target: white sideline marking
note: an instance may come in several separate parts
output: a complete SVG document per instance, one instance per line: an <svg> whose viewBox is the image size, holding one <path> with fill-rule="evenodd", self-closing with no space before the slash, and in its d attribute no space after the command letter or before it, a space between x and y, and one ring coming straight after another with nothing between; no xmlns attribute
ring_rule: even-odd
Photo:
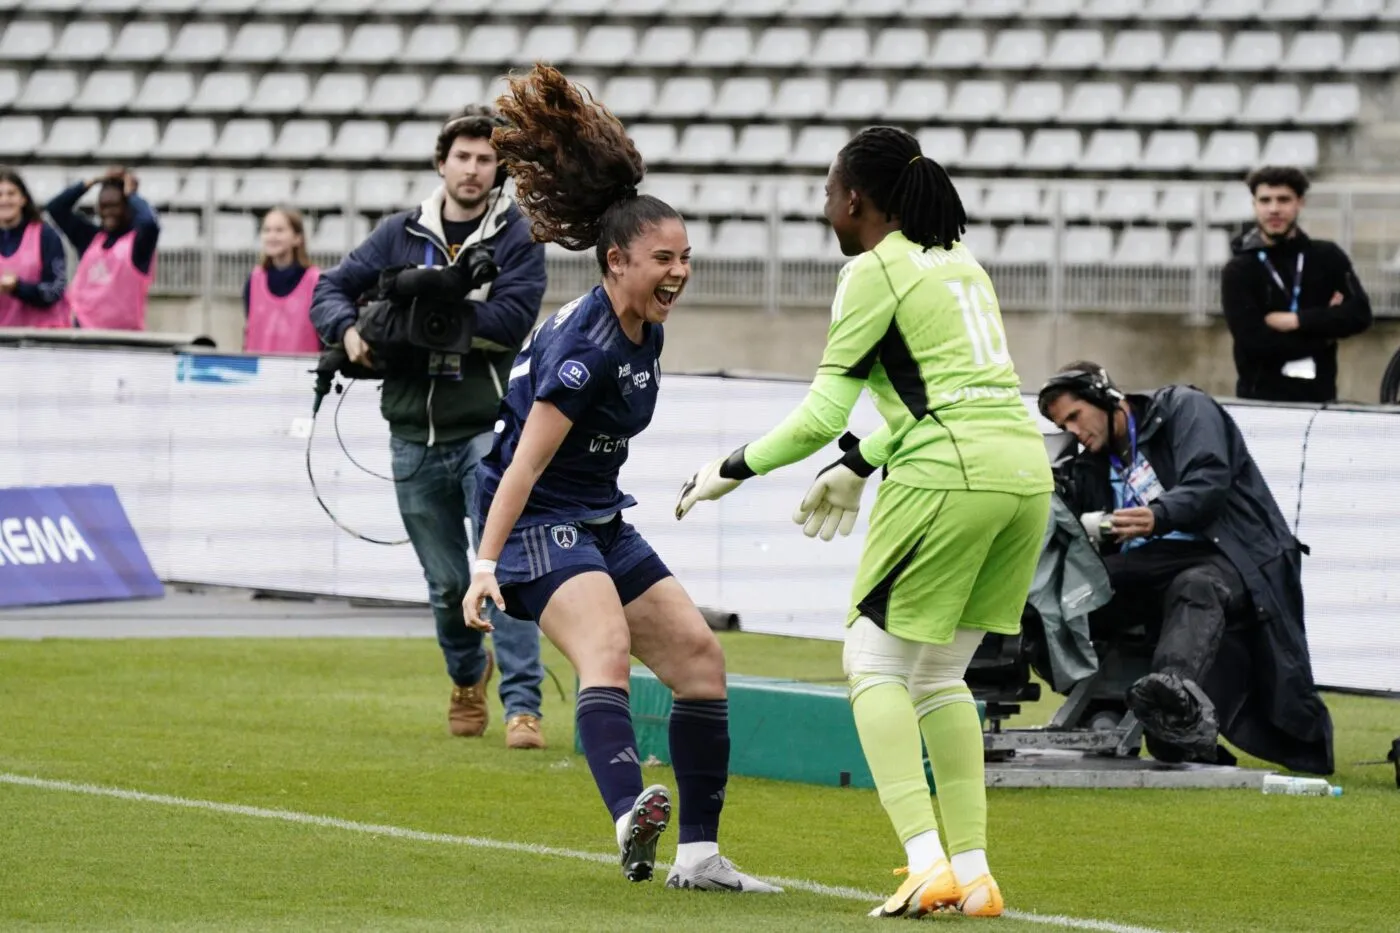
<svg viewBox="0 0 1400 933"><path fill-rule="evenodd" d="M0 772L0 784L4 784L104 797L329 828L393 838L547 856L615 865L617 856L602 853L477 837L419 831L395 826L365 823L299 812L216 802L81 783L45 779ZM1007 910L1004 915L1010 919L1056 927L1114 933L1165 933L1152 928L1125 925L1112 922ZM886 896L846 886L834 886L801 879L764 878L783 887L825 896L879 904ZM657 862L657 869L669 869L669 863Z"/></svg>

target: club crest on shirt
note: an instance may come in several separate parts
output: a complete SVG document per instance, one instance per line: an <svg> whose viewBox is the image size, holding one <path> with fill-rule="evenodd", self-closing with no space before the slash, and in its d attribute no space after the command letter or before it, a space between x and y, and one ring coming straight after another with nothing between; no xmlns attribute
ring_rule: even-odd
<svg viewBox="0 0 1400 933"><path fill-rule="evenodd" d="M562 549L569 549L575 546L578 540L578 529L572 525L557 525L551 527L551 535L556 545Z"/></svg>
<svg viewBox="0 0 1400 933"><path fill-rule="evenodd" d="M573 360L565 360L558 371L558 377L565 385L575 390L580 389L587 383L590 377L590 372L583 363Z"/></svg>

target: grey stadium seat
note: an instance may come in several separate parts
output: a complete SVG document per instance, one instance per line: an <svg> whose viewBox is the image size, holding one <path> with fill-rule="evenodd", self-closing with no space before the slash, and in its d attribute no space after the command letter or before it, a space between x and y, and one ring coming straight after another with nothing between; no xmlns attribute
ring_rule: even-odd
<svg viewBox="0 0 1400 933"><path fill-rule="evenodd" d="M731 77L725 78L719 87L709 111L710 117L734 119L756 118L767 112L772 100L773 89L768 77Z"/></svg>
<svg viewBox="0 0 1400 933"><path fill-rule="evenodd" d="M362 215L352 215L348 218L342 214L328 214L319 218L309 244L313 251L336 253L348 251L366 239L370 231L369 220Z"/></svg>
<svg viewBox="0 0 1400 933"><path fill-rule="evenodd" d="M1223 37L1219 32L1192 30L1176 34L1161 66L1166 73L1211 71L1218 68L1224 57L1225 46Z"/></svg>
<svg viewBox="0 0 1400 933"><path fill-rule="evenodd" d="M924 30L898 27L883 29L876 36L871 58L891 68L905 68L921 65L928 56L928 37Z"/></svg>
<svg viewBox="0 0 1400 933"><path fill-rule="evenodd" d="M426 96L416 103L414 110L418 114L444 120L448 114L463 106L465 102L475 101L484 98L484 91L482 79L476 75L446 74L434 78Z"/></svg>
<svg viewBox="0 0 1400 933"><path fill-rule="evenodd" d="M1122 116L1125 122L1152 125L1174 122L1179 115L1182 107L1182 92L1179 84L1163 82L1142 82L1134 85L1123 110Z"/></svg>
<svg viewBox="0 0 1400 933"><path fill-rule="evenodd" d="M357 209L368 210L388 211L401 209L407 200L406 192L407 178L399 171L372 170L359 173L354 180L354 204Z"/></svg>
<svg viewBox="0 0 1400 933"><path fill-rule="evenodd" d="M395 128L384 156L392 160L405 163L418 162L427 162L433 158L437 137L442 123L435 121L405 121L398 124Z"/></svg>
<svg viewBox="0 0 1400 933"><path fill-rule="evenodd" d="M1170 231L1164 227L1132 227L1124 230L1110 261L1114 266L1142 267L1165 266L1170 262L1173 246Z"/></svg>
<svg viewBox="0 0 1400 933"><path fill-rule="evenodd" d="M78 81L77 74L71 71L42 69L31 72L14 106L17 110L46 111L66 110L77 95L78 91Z"/></svg>
<svg viewBox="0 0 1400 933"><path fill-rule="evenodd" d="M39 157L62 158L72 158L88 156L96 152L100 142L101 124L96 118L86 117L61 117L54 120L42 145L37 148L36 153Z"/></svg>
<svg viewBox="0 0 1400 933"><path fill-rule="evenodd" d="M148 62L162 59L170 45L170 33L167 24L163 22L137 21L125 24L118 35L113 47L107 58L114 62Z"/></svg>
<svg viewBox="0 0 1400 933"><path fill-rule="evenodd" d="M246 107L249 113L294 113L300 110L310 95L311 89L309 77L303 73L274 72L263 75Z"/></svg>
<svg viewBox="0 0 1400 933"><path fill-rule="evenodd" d="M676 128L669 124L641 124L628 126L628 133L639 152L648 164L668 162L676 146Z"/></svg>
<svg viewBox="0 0 1400 933"><path fill-rule="evenodd" d="M1047 70L1071 70L1075 71L1096 69L1102 66L1106 51L1103 33L1095 29L1070 29L1057 32L1041 66Z"/></svg>
<svg viewBox="0 0 1400 933"><path fill-rule="evenodd" d="M325 63L335 60L339 55L344 43L344 31L341 25L334 23L323 23L313 22L299 25L292 34L282 58L283 62L300 64Z"/></svg>
<svg viewBox="0 0 1400 933"><path fill-rule="evenodd" d="M1044 205L1047 217L1054 217L1057 212L1066 220L1097 219L1100 194L1100 187L1096 182L1080 181L1064 181L1056 184L1046 191Z"/></svg>
<svg viewBox="0 0 1400 933"><path fill-rule="evenodd" d="M1199 154L1199 139L1193 130L1158 130L1152 132L1143 151L1140 164L1142 168L1153 171L1170 172L1179 172L1190 167Z"/></svg>
<svg viewBox="0 0 1400 933"><path fill-rule="evenodd" d="M622 75L611 78L601 91L601 97L613 113L624 120L643 116L651 111L656 99L656 87L653 78Z"/></svg>
<svg viewBox="0 0 1400 933"><path fill-rule="evenodd" d="M371 115L402 115L410 106L424 99L426 89L423 78L416 74L389 73L381 75L375 79L361 108L364 113Z"/></svg>
<svg viewBox="0 0 1400 933"><path fill-rule="evenodd" d="M586 34L574 58L577 63L588 66L618 66L632 58L637 45L636 31L633 27L610 25L593 26Z"/></svg>
<svg viewBox="0 0 1400 933"><path fill-rule="evenodd" d="M403 45L402 29L395 23L365 23L354 28L338 60L348 64L381 64L398 61L401 56Z"/></svg>
<svg viewBox="0 0 1400 933"><path fill-rule="evenodd" d="M740 131L736 147L730 160L732 164L760 166L781 164L791 149L792 141L791 132L787 127L761 124L754 124L745 127Z"/></svg>
<svg viewBox="0 0 1400 933"><path fill-rule="evenodd" d="M27 156L41 145L43 138L43 127L41 119L33 116L0 116L0 155L12 158Z"/></svg>
<svg viewBox="0 0 1400 933"><path fill-rule="evenodd" d="M235 35L225 56L226 61L237 63L268 63L278 61L284 52L287 42L287 27L281 23L251 22L243 24Z"/></svg>
<svg viewBox="0 0 1400 933"><path fill-rule="evenodd" d="M1209 22L1241 22L1259 19L1262 15L1264 4L1263 0L1206 0L1201 12L1201 20Z"/></svg>
<svg viewBox="0 0 1400 933"><path fill-rule="evenodd" d="M18 97L21 89L21 85L19 73L12 69L0 69L0 108L9 107Z"/></svg>
<svg viewBox="0 0 1400 933"><path fill-rule="evenodd" d="M55 40L53 27L49 22L42 20L14 20L9 23L0 37L0 62L43 60L48 57Z"/></svg>
<svg viewBox="0 0 1400 933"><path fill-rule="evenodd" d="M997 261L997 232L995 228L986 224L969 224L962 236L961 241L979 263L984 265Z"/></svg>
<svg viewBox="0 0 1400 933"><path fill-rule="evenodd" d="M238 187L234 196L230 200L230 204L243 209L266 208L281 204L288 204L292 202L293 179L291 173L282 169L250 169L240 174Z"/></svg>
<svg viewBox="0 0 1400 933"><path fill-rule="evenodd" d="M1306 125L1328 125L1349 123L1358 119L1360 108L1360 90L1355 84L1317 84L1312 87L1306 103L1298 117L1298 123Z"/></svg>
<svg viewBox="0 0 1400 933"><path fill-rule="evenodd" d="M1181 122L1187 124L1221 124L1235 121L1242 108L1240 87L1234 84L1198 84L1193 88L1180 118Z"/></svg>
<svg viewBox="0 0 1400 933"><path fill-rule="evenodd" d="M223 161L258 161L263 159L274 142L273 126L267 119L230 119L222 125L219 136L211 151L212 158Z"/></svg>
<svg viewBox="0 0 1400 933"><path fill-rule="evenodd" d="M871 78L847 78L838 84L832 96L828 110L828 118L834 120L865 121L870 119L870 115L880 113L885 109L889 96L888 84L884 80Z"/></svg>
<svg viewBox="0 0 1400 933"><path fill-rule="evenodd" d="M1212 133L1203 150L1198 165L1203 171L1225 172L1243 172L1259 164L1259 138L1251 132L1220 130Z"/></svg>
<svg viewBox="0 0 1400 933"><path fill-rule="evenodd" d="M77 110L116 111L126 109L132 104L136 96L136 76L134 72L126 71L99 70L90 73L73 105ZM0 106L4 106L3 95L0 95Z"/></svg>
<svg viewBox="0 0 1400 933"><path fill-rule="evenodd" d="M1003 169L1017 164L1022 160L1024 149L1024 139L1020 130L1003 128L986 128L975 131L972 137L962 163L965 167L980 169Z"/></svg>
<svg viewBox="0 0 1400 933"><path fill-rule="evenodd" d="M404 63L417 65L428 64L441 64L454 60L463 43L462 35L457 25L437 22L417 24L409 35L404 45L400 58Z"/></svg>
<svg viewBox="0 0 1400 933"><path fill-rule="evenodd" d="M695 47L695 33L689 26L650 26L639 40L632 59L636 64L646 66L672 66L674 62L687 60Z"/></svg>
<svg viewBox="0 0 1400 933"><path fill-rule="evenodd" d="M698 202L695 196L696 178L688 175L656 174L649 173L641 186L641 191L657 198L683 213L690 211ZM701 204L700 209L703 213L707 206Z"/></svg>
<svg viewBox="0 0 1400 933"><path fill-rule="evenodd" d="M571 26L555 25L536 25L526 32L513 60L523 67L528 67L537 61L541 61L558 66L571 63L579 42L577 29Z"/></svg>
<svg viewBox="0 0 1400 933"><path fill-rule="evenodd" d="M348 120L340 125L331 144L321 156L332 161L366 161L378 159L389 143L389 130L386 124L377 120Z"/></svg>
<svg viewBox="0 0 1400 933"><path fill-rule="evenodd" d="M1254 72L1275 70L1283 59L1284 51L1282 38L1279 33L1247 30L1235 34L1227 50L1223 70L1227 71Z"/></svg>
<svg viewBox="0 0 1400 933"><path fill-rule="evenodd" d="M809 125L801 129L786 160L786 164L801 167L826 169L839 151L852 136L844 127Z"/></svg>
<svg viewBox="0 0 1400 933"><path fill-rule="evenodd" d="M170 62L204 63L216 61L222 57L228 47L229 39L227 26L221 23L211 22L191 22L184 25L175 36L170 48L163 57Z"/></svg>
<svg viewBox="0 0 1400 933"><path fill-rule="evenodd" d="M1393 71L1400 67L1400 31L1362 33L1356 36L1342 70L1358 73L1380 73ZM1393 5L1396 21L1400 21L1400 0Z"/></svg>
<svg viewBox="0 0 1400 933"><path fill-rule="evenodd" d="M653 106L653 116L663 118L680 118L695 117L709 110L714 94L714 89L709 77L682 76L667 79L658 90L656 102Z"/></svg>
<svg viewBox="0 0 1400 933"><path fill-rule="evenodd" d="M240 111L252 96L253 86L251 77L246 71L235 72L213 72L204 77L187 109L195 113L226 113Z"/></svg>
<svg viewBox="0 0 1400 933"><path fill-rule="evenodd" d="M979 216L996 221L1036 219L1043 219L1045 215L1044 192L1037 182L1019 180L1004 180L989 186L987 195L981 202ZM969 207L965 199L964 208Z"/></svg>
<svg viewBox="0 0 1400 933"><path fill-rule="evenodd" d="M839 27L822 30L818 37L809 59L811 65L821 68L835 68L858 67L870 58L870 35L865 29L850 27Z"/></svg>
<svg viewBox="0 0 1400 933"><path fill-rule="evenodd" d="M1337 70L1344 60L1344 45L1342 36L1334 32L1304 32L1296 35L1289 47L1286 57L1279 66L1281 70L1288 72L1327 72Z"/></svg>
<svg viewBox="0 0 1400 933"><path fill-rule="evenodd" d="M359 111L368 94L368 81L363 73L330 72L322 75L314 87L310 97L300 109L309 114L347 114Z"/></svg>
<svg viewBox="0 0 1400 933"><path fill-rule="evenodd" d="M244 213L232 213L219 211L213 215L211 234L213 245L217 252L226 254L255 251L258 247L258 229L256 219L253 215Z"/></svg>
<svg viewBox="0 0 1400 933"><path fill-rule="evenodd" d="M1263 164L1280 164L1295 165L1305 170L1311 170L1317 166L1319 155L1317 137L1314 133L1305 131L1280 131L1270 134L1265 141L1260 158Z"/></svg>
<svg viewBox="0 0 1400 933"><path fill-rule="evenodd" d="M677 163L709 166L722 163L733 150L735 143L734 129L726 124L714 124L692 123L684 127L672 158Z"/></svg>
<svg viewBox="0 0 1400 933"><path fill-rule="evenodd" d="M760 259L769 253L769 232L766 224L760 221L740 220L725 220L717 224L710 254L717 258L740 259Z"/></svg>
<svg viewBox="0 0 1400 933"><path fill-rule="evenodd" d="M906 79L898 82L882 114L884 118L897 121L916 123L933 119L945 112L948 96L947 86L943 81L926 79Z"/></svg>
<svg viewBox="0 0 1400 933"><path fill-rule="evenodd" d="M1047 53L1047 43L1045 34L1039 29L1008 29L998 33L992 44L985 63L986 67L998 70L1022 70L1038 68Z"/></svg>
<svg viewBox="0 0 1400 933"><path fill-rule="evenodd" d="M990 121L1006 109L1006 91L1002 82L982 80L967 80L959 83L954 90L946 114L947 119L962 122L973 122L977 123Z"/></svg>
<svg viewBox="0 0 1400 933"><path fill-rule="evenodd" d="M76 21L68 24L49 55L50 59L56 61L98 61L104 59L112 46L113 38L112 28L108 23L100 21Z"/></svg>
<svg viewBox="0 0 1400 933"><path fill-rule="evenodd" d="M921 129L916 135L922 152L946 167L961 165L965 156L967 143L965 133L961 128L941 126Z"/></svg>
<svg viewBox="0 0 1400 933"><path fill-rule="evenodd" d="M1246 124L1280 124L1290 122L1299 116L1302 109L1302 98L1297 86L1292 84L1257 84L1252 87L1238 118L1239 122Z"/></svg>
<svg viewBox="0 0 1400 933"><path fill-rule="evenodd" d="M191 250L199 248L202 244L199 225L199 215L191 213L163 212L160 218L161 229L159 247L164 252Z"/></svg>
<svg viewBox="0 0 1400 933"><path fill-rule="evenodd" d="M157 145L159 133L156 121L149 118L117 118L109 123L99 149L103 156L118 160L129 161L141 160L147 157ZM143 172L141 181L143 193L146 187L146 180Z"/></svg>
<svg viewBox="0 0 1400 933"><path fill-rule="evenodd" d="M1060 122L1091 124L1115 122L1124 108L1124 91L1117 83L1089 82L1075 85L1063 110L1059 116Z"/></svg>
<svg viewBox="0 0 1400 933"><path fill-rule="evenodd" d="M163 134L152 153L155 158L164 159L195 159L207 156L216 139L215 126L212 120L201 118L177 118L170 121L166 126Z"/></svg>
<svg viewBox="0 0 1400 933"><path fill-rule="evenodd" d="M787 68L799 66L811 56L811 35L806 29L795 27L773 27L762 31L752 53L751 59L753 63L770 68Z"/></svg>
<svg viewBox="0 0 1400 933"><path fill-rule="evenodd" d="M1108 263L1113 253L1113 235L1110 229L1103 227L1073 227L1066 230L1061 249L1061 260L1070 265L1096 265Z"/></svg>
<svg viewBox="0 0 1400 933"><path fill-rule="evenodd" d="M472 65L499 65L514 59L521 40L519 27L512 25L482 25L469 27L464 44L458 58L461 63Z"/></svg>
<svg viewBox="0 0 1400 933"><path fill-rule="evenodd" d="M689 202L694 208L703 212L725 215L747 215L766 212L767 205L752 179L745 176L711 174L701 177L693 199Z"/></svg>
<svg viewBox="0 0 1400 933"><path fill-rule="evenodd" d="M1158 193L1155 185L1149 182L1113 182L1104 187L1097 209L1093 215L1096 219L1109 221L1126 222L1155 219L1158 209Z"/></svg>
<svg viewBox="0 0 1400 933"><path fill-rule="evenodd" d="M1002 237L997 253L997 261L1002 263L1035 265L1048 264L1052 258L1055 245L1053 228L1047 226L1029 225L1013 225L1006 230Z"/></svg>
<svg viewBox="0 0 1400 933"><path fill-rule="evenodd" d="M829 80L817 77L785 78L778 86L769 109L771 116L780 119L812 119L825 112L829 108L831 91Z"/></svg>
<svg viewBox="0 0 1400 933"><path fill-rule="evenodd" d="M1082 147L1082 141L1078 131L1071 129L1051 129L1041 128L1033 131L1020 164L1025 168L1034 171L1056 171L1071 168L1078 162Z"/></svg>
<svg viewBox="0 0 1400 933"><path fill-rule="evenodd" d="M314 169L296 175L296 189L292 201L308 209L319 210L342 206L346 203L349 197L351 184L349 174L342 170Z"/></svg>
<svg viewBox="0 0 1400 933"><path fill-rule="evenodd" d="M977 68L987 56L987 42L985 33L979 29L954 28L940 31L935 38L928 60L929 68L941 70L963 70Z"/></svg>
<svg viewBox="0 0 1400 933"><path fill-rule="evenodd" d="M1051 123L1064 109L1064 94L1062 86L1058 82L1036 81L1019 82L1013 87L1004 114L1007 122L1036 124Z"/></svg>
<svg viewBox="0 0 1400 933"><path fill-rule="evenodd" d="M329 125L325 121L296 119L285 122L281 127L275 143L268 154L277 160L294 161L306 161L318 159L325 153L331 142Z"/></svg>
<svg viewBox="0 0 1400 933"><path fill-rule="evenodd" d="M1102 67L1110 71L1139 71L1154 70L1161 65L1165 51L1163 34L1156 30L1145 30L1131 29L1120 32L1114 37Z"/></svg>
<svg viewBox="0 0 1400 933"><path fill-rule="evenodd" d="M1088 142L1079 167L1086 170L1109 172L1121 171L1137 163L1140 158L1141 148L1141 140L1136 132L1129 130L1095 130Z"/></svg>

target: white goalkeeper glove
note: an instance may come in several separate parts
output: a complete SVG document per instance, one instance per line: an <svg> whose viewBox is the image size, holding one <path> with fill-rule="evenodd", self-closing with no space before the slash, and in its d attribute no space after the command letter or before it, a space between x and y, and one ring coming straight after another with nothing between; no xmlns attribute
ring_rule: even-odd
<svg viewBox="0 0 1400 933"><path fill-rule="evenodd" d="M729 455L716 459L702 468L686 481L680 492L675 509L676 520L682 519L699 500L717 500L737 488L743 481L756 475L744 460L745 447L740 447Z"/></svg>
<svg viewBox="0 0 1400 933"><path fill-rule="evenodd" d="M859 438L848 432L838 442L845 455L820 471L793 515L794 522L803 526L804 534L808 537L820 536L823 541L831 541L838 531L843 536L848 536L854 528L859 512L861 498L865 484L877 467L865 461L859 450Z"/></svg>

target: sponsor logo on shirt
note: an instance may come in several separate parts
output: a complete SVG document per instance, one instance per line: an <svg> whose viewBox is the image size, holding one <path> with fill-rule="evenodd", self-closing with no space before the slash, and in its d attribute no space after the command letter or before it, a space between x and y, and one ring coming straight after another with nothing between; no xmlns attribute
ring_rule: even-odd
<svg viewBox="0 0 1400 933"><path fill-rule="evenodd" d="M573 360L566 360L561 365L558 372L558 376L562 383L571 388L577 390L586 385L590 377L590 372L583 363Z"/></svg>
<svg viewBox="0 0 1400 933"><path fill-rule="evenodd" d="M628 449L629 437L614 437L604 434L596 434L589 440L589 447L590 453L600 453L609 454Z"/></svg>

